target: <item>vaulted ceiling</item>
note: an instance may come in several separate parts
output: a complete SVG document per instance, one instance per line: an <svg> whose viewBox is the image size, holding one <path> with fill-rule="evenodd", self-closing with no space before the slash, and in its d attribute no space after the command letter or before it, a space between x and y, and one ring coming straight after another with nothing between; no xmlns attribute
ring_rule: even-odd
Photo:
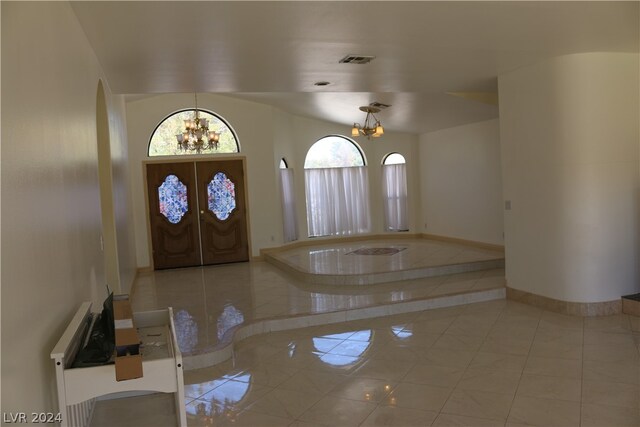
<svg viewBox="0 0 640 427"><path fill-rule="evenodd" d="M639 52L639 2L515 2L329 1L149 1L133 2L87 1L72 2L72 6L104 70L113 92L132 96L178 92L215 92L265 103L299 115L318 118L348 125L365 118L357 108L375 101L393 105L378 115L388 130L420 133L498 117L498 106L491 102L491 95L478 98L474 94L497 93L497 75L553 56L587 52ZM376 56L370 64L343 64L338 61L349 54ZM326 86L314 86L317 81L331 82Z"/></svg>

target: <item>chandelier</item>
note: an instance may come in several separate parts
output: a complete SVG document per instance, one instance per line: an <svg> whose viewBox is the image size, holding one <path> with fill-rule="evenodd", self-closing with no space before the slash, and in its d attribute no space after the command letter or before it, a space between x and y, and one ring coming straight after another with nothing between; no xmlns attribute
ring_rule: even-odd
<svg viewBox="0 0 640 427"><path fill-rule="evenodd" d="M351 133L352 137L365 136L369 139L372 137L376 138L382 136L384 133L384 129L379 119L373 114L379 112L381 109L373 106L360 106L360 110L367 113L363 126L358 123L354 123Z"/></svg>
<svg viewBox="0 0 640 427"><path fill-rule="evenodd" d="M176 135L179 150L186 152L189 151L194 151L199 154L203 151L217 149L219 144L220 133L213 130L209 130L209 120L205 118L200 118L197 101L197 94L194 94L195 100L195 118L184 120L184 131Z"/></svg>

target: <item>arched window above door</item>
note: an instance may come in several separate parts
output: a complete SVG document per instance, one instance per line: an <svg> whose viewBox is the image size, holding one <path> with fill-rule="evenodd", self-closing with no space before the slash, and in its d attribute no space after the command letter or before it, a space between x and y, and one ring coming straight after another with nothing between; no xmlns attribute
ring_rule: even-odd
<svg viewBox="0 0 640 427"><path fill-rule="evenodd" d="M188 109L176 112L168 116L159 123L152 134L149 142L148 151L148 156L190 155L196 154L194 151L183 151L179 149L176 136L184 131L184 120L191 119L195 116L195 109ZM220 133L219 145L217 149L211 152L211 154L222 153L236 153L240 151L238 140L231 126L221 117L212 112L200 109L198 109L199 117L209 120L209 129Z"/></svg>

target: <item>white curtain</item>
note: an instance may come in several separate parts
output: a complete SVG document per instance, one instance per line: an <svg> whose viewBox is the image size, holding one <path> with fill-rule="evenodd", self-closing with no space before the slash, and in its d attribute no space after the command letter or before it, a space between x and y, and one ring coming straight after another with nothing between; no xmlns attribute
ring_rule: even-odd
<svg viewBox="0 0 640 427"><path fill-rule="evenodd" d="M384 205L385 223L385 229L389 231L404 231L408 230L407 183L406 185L406 164L391 164L382 166L382 188Z"/></svg>
<svg viewBox="0 0 640 427"><path fill-rule="evenodd" d="M305 174L308 230L310 236L343 235L366 233L370 231L370 220L367 167L348 167L346 168L329 168L305 169Z"/></svg>
<svg viewBox="0 0 640 427"><path fill-rule="evenodd" d="M293 175L293 170L288 168L280 168L281 182L282 204L284 236L284 242L290 242L298 239L297 230L297 220L295 206L295 195Z"/></svg>

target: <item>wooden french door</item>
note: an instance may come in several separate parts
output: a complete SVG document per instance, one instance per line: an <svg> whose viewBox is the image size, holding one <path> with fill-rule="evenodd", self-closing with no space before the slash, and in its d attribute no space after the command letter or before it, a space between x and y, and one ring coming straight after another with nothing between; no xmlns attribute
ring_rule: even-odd
<svg viewBox="0 0 640 427"><path fill-rule="evenodd" d="M219 160L147 165L147 178L151 234L153 251L154 269L160 269L248 261L249 257L246 218L244 174L242 160Z"/></svg>
<svg viewBox="0 0 640 427"><path fill-rule="evenodd" d="M248 246L243 165L241 160L231 160L227 161L204 161L196 163L199 204L200 208L200 232L202 243L202 257L204 265L244 261L248 261Z"/></svg>

